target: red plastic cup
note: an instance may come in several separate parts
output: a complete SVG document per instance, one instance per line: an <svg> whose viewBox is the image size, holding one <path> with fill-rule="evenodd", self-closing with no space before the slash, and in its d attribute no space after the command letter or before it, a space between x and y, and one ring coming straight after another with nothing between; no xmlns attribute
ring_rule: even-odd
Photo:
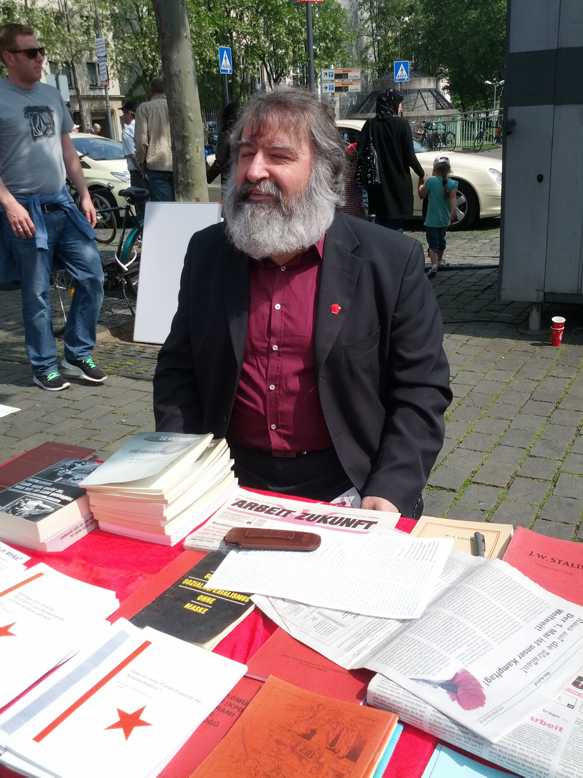
<svg viewBox="0 0 583 778"><path fill-rule="evenodd" d="M563 337L566 319L561 316L552 316L551 333L551 345L554 347L560 347Z"/></svg>

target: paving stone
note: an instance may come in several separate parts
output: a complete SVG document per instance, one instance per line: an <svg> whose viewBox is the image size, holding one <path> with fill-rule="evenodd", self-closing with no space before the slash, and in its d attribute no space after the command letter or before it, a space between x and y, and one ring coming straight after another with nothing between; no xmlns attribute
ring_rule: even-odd
<svg viewBox="0 0 583 778"><path fill-rule="evenodd" d="M568 447L568 443L558 440L543 438L539 438L531 450L530 453L534 456L550 458L558 460L562 459Z"/></svg>
<svg viewBox="0 0 583 778"><path fill-rule="evenodd" d="M537 415L534 415L523 412L519 412L512 419L510 423L510 429L527 429L536 432L540 430L545 423L545 418Z"/></svg>
<svg viewBox="0 0 583 778"><path fill-rule="evenodd" d="M518 476L551 481L560 465L558 461L540 457L530 456L521 464Z"/></svg>
<svg viewBox="0 0 583 778"><path fill-rule="evenodd" d="M549 489L549 483L546 481L538 481L534 479L517 476L512 483L508 491L508 499L513 500L520 500L529 504L540 505L543 501Z"/></svg>
<svg viewBox="0 0 583 778"><path fill-rule="evenodd" d="M468 503L460 502L451 506L448 513L448 518L458 519L468 521L486 521L486 511L476 506L469 505Z"/></svg>
<svg viewBox="0 0 583 778"><path fill-rule="evenodd" d="M519 526L530 528L534 522L538 511L538 507L527 503L521 500L505 499L491 516L491 522L512 523Z"/></svg>
<svg viewBox="0 0 583 778"><path fill-rule="evenodd" d="M481 484L471 483L465 490L461 498L460 503L476 507L481 511L486 512L492 510L500 498L500 489L498 488Z"/></svg>
<svg viewBox="0 0 583 778"><path fill-rule="evenodd" d="M579 500L583 500L583 477L569 474L561 474L558 479L555 488L555 494L564 497L570 497Z"/></svg>
<svg viewBox="0 0 583 778"><path fill-rule="evenodd" d="M580 425L583 421L583 412L568 410L564 410L560 408L555 410L549 420L555 425L563 425L574 429Z"/></svg>
<svg viewBox="0 0 583 778"><path fill-rule="evenodd" d="M553 521L540 518L536 520L532 528L532 529L541 534L567 540L575 540L575 530L574 526L556 521Z"/></svg>
<svg viewBox="0 0 583 778"><path fill-rule="evenodd" d="M583 454L583 435L579 435L575 438L571 451L573 453L579 453Z"/></svg>
<svg viewBox="0 0 583 778"><path fill-rule="evenodd" d="M514 447L527 448L531 443L535 434L532 430L514 429L505 434L500 441L502 444Z"/></svg>
<svg viewBox="0 0 583 778"><path fill-rule="evenodd" d="M490 462L485 465L473 476L472 480L477 483L501 487L505 487L509 482L513 474L512 470L507 464L503 463Z"/></svg>
<svg viewBox="0 0 583 778"><path fill-rule="evenodd" d="M509 422L504 419L495 419L488 416L484 416L477 421L473 426L473 431L485 433L500 434L506 431L509 426Z"/></svg>
<svg viewBox="0 0 583 778"><path fill-rule="evenodd" d="M424 501L424 508L423 512L425 515L443 517L447 515L450 506L456 494L452 491L448 491L440 489L433 489L427 488L424 493L423 497Z"/></svg>
<svg viewBox="0 0 583 778"><path fill-rule="evenodd" d="M578 525L583 517L583 506L580 500L564 496L552 495L546 502L541 511L540 516L541 519L574 525Z"/></svg>
<svg viewBox="0 0 583 778"><path fill-rule="evenodd" d="M449 489L458 489L471 474L481 463L483 455L478 452L468 451L459 449L452 452L443 464L433 471L430 476L429 485Z"/></svg>
<svg viewBox="0 0 583 778"><path fill-rule="evenodd" d="M523 407L524 413L528 414L532 414L538 416L550 416L555 407L553 403L549 402L536 402L531 400L526 403Z"/></svg>
<svg viewBox="0 0 583 778"><path fill-rule="evenodd" d="M562 464L562 470L567 473L572 473L576 474L583 475L583 454L571 453L565 459Z"/></svg>
<svg viewBox="0 0 583 778"><path fill-rule="evenodd" d="M454 440L459 440L467 434L471 424L465 421L461 422L457 422L449 420L446 420L445 425L445 436Z"/></svg>
<svg viewBox="0 0 583 778"><path fill-rule="evenodd" d="M496 445L498 441L498 436L494 434L488 435L490 434L474 432L467 435L460 444L461 448L484 452L488 451Z"/></svg>

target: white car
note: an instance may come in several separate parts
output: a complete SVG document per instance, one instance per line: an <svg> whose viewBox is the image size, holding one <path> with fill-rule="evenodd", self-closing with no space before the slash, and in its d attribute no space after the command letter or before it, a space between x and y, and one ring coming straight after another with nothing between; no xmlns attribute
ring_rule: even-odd
<svg viewBox="0 0 583 778"><path fill-rule="evenodd" d="M130 186L130 177L121 142L115 141L107 138L84 133L72 133L71 139L76 150L79 155L83 173L97 209L107 208L126 207L127 201L119 195L119 191Z"/></svg>
<svg viewBox="0 0 583 778"><path fill-rule="evenodd" d="M414 140L415 152L427 176L432 174L434 158L443 154L449 158L452 170L451 175L459 184L457 200L458 212L458 221L451 229L455 229L462 225L471 227L481 218L501 217L502 161L498 158L481 154L446 151L430 151ZM344 141L350 143L357 141L366 120L359 119L341 119L336 124ZM417 193L418 176L411 170L414 198L414 217L422 217L422 202Z"/></svg>

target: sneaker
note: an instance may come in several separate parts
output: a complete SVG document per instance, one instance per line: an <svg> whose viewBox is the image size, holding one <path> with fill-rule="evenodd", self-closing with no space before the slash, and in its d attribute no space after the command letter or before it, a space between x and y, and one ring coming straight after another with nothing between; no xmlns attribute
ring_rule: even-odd
<svg viewBox="0 0 583 778"><path fill-rule="evenodd" d="M46 374L42 375L33 375L33 382L45 390L54 392L63 390L69 387L70 383L64 380L60 373L56 369Z"/></svg>
<svg viewBox="0 0 583 778"><path fill-rule="evenodd" d="M107 375L97 366L92 356L77 360L70 360L64 359L62 363L63 372L70 377L77 377L93 383L102 383L107 379Z"/></svg>
<svg viewBox="0 0 583 778"><path fill-rule="evenodd" d="M435 277L437 273L437 269L432 267L429 270L427 273L427 277L430 278L431 278Z"/></svg>

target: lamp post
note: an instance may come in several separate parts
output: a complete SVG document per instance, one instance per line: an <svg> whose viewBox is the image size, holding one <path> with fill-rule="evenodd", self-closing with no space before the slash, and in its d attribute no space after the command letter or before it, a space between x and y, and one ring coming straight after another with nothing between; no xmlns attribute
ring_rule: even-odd
<svg viewBox="0 0 583 778"><path fill-rule="evenodd" d="M498 87L502 87L506 80L499 80L493 79L495 80L485 80L484 83L489 86L493 86L493 109L495 113L497 109L497 93Z"/></svg>

